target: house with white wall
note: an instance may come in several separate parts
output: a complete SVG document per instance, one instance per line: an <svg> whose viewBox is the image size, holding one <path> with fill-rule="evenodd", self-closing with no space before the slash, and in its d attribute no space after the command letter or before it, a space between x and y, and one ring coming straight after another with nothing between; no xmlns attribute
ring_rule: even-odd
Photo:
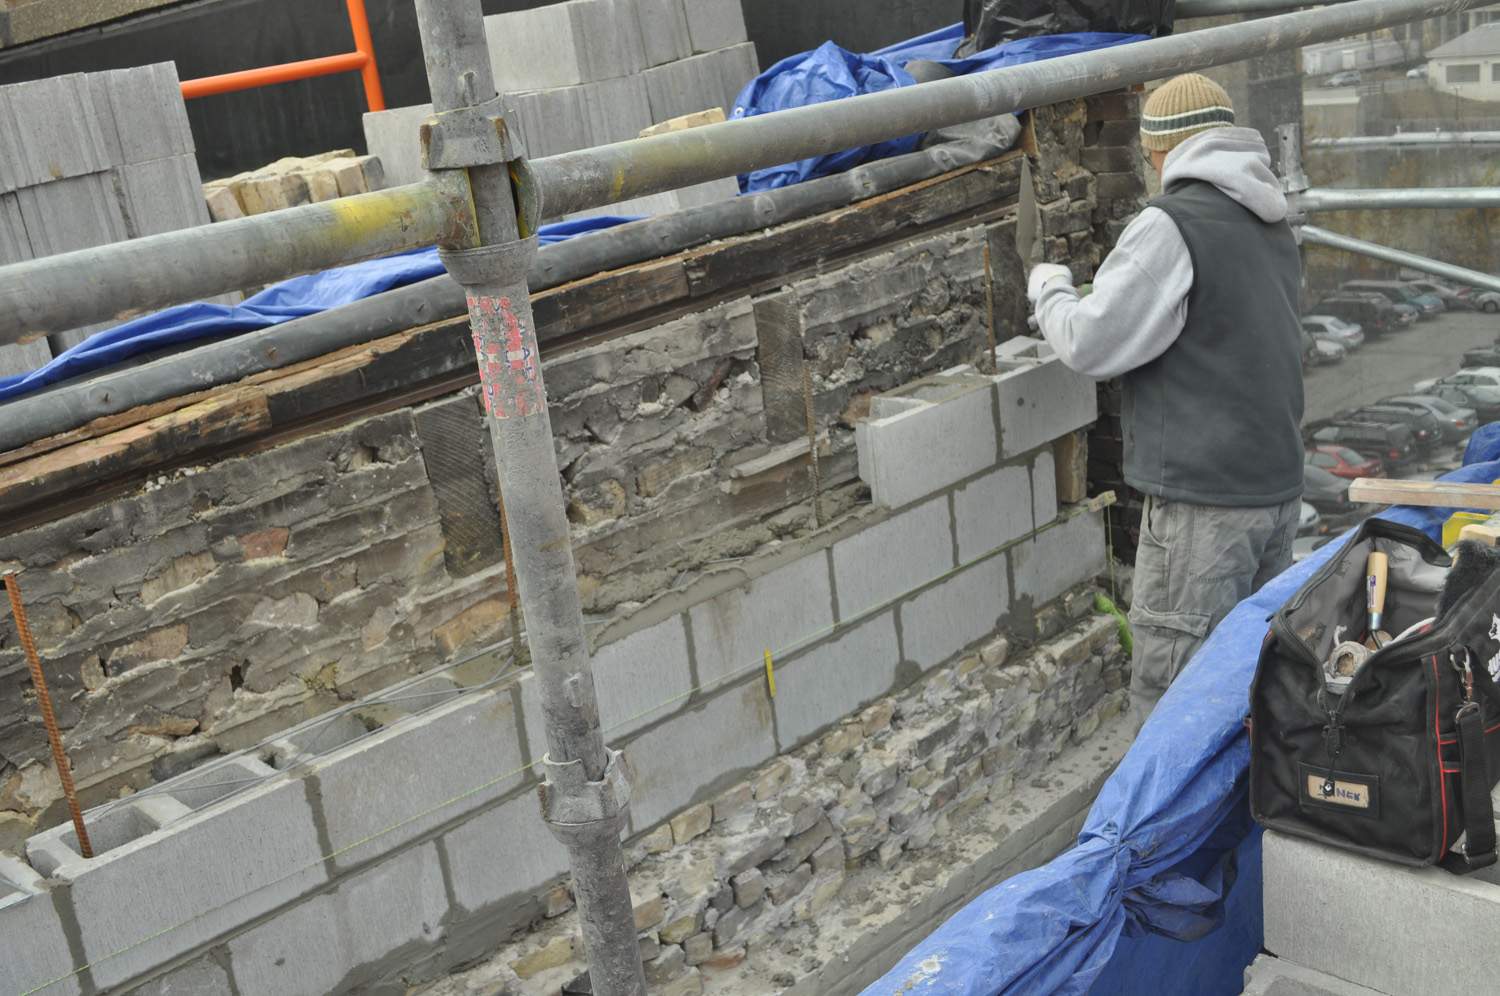
<svg viewBox="0 0 1500 996"><path fill-rule="evenodd" d="M1500 101L1500 22L1490 22L1475 28L1428 53L1429 84L1435 89L1473 100Z"/></svg>

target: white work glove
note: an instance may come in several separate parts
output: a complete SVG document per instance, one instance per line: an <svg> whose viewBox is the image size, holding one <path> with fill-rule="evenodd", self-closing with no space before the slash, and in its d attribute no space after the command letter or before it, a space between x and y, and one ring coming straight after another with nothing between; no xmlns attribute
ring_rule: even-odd
<svg viewBox="0 0 1500 996"><path fill-rule="evenodd" d="M1072 274L1068 267L1056 264L1042 264L1035 265L1029 274L1027 294L1029 300L1033 306L1037 304L1045 287L1052 282L1060 280L1071 286Z"/></svg>

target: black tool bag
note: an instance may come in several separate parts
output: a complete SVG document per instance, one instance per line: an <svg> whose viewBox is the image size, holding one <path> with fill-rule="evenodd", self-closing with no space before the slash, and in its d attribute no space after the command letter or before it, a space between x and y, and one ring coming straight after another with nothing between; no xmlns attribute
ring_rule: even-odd
<svg viewBox="0 0 1500 996"><path fill-rule="evenodd" d="M1414 866L1440 864L1454 872L1469 872L1496 862L1496 834L1490 794L1500 768L1500 572L1492 572L1427 625L1410 634L1402 632L1434 616L1450 561L1445 552L1421 531L1373 518L1273 616L1250 695L1250 798L1253 816L1267 827L1368 855ZM1366 563L1374 549L1389 554L1391 567L1384 628L1398 638L1376 651L1337 693L1322 665L1340 640L1363 640L1367 632Z"/></svg>

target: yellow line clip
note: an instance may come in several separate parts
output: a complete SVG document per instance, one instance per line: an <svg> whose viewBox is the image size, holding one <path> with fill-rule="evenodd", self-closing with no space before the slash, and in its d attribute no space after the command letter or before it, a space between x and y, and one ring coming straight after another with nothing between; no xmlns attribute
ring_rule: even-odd
<svg viewBox="0 0 1500 996"><path fill-rule="evenodd" d="M776 696L776 685L774 673L774 664L772 654L770 650L766 649L764 653L764 659L766 678L770 697L774 699Z"/></svg>

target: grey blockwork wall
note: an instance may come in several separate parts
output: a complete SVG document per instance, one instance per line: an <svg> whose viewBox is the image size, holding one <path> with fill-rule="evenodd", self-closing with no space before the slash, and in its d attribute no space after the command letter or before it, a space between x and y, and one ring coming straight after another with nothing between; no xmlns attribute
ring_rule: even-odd
<svg viewBox="0 0 1500 996"><path fill-rule="evenodd" d="M444 951L522 924L539 913L543 888L565 870L562 850L541 827L532 790L544 742L538 700L529 672L507 674L461 666L420 677L90 814L100 854L82 860L66 824L35 836L26 844L30 866L0 863L0 989L21 991L58 979L48 992L135 985L187 955L213 950L191 968L197 992L331 992L377 984L415 963L440 972ZM925 463L930 431L946 433L968 462L882 506L842 517L823 530L703 575L614 620L599 635L595 663L604 723L635 773L630 830L637 837L774 756L807 742L846 715L912 682L1003 626L1030 627L1037 607L1104 569L1102 518L1084 507L1058 508L1051 442L1093 420L1092 395L1037 342L1008 343L995 376L959 367L904 390L899 415L876 415L859 429L860 449L878 448L883 462ZM779 695L767 694L766 653L772 656Z"/></svg>
<svg viewBox="0 0 1500 996"><path fill-rule="evenodd" d="M193 141L174 64L160 63L130 69L62 76L0 87L0 265L208 223ZM105 325L52 336L51 341L0 347L0 376L35 368Z"/></svg>
<svg viewBox="0 0 1500 996"><path fill-rule="evenodd" d="M511 126L533 158L635 138L648 126L717 106L730 114L738 91L760 71L754 44L748 41L739 0L567 0L561 3L486 17L485 25L497 85L511 106ZM363 119L368 150L380 157L391 184L418 182L422 176L417 126L431 113L431 104L366 113ZM737 195L738 185L730 178L572 215L654 215Z"/></svg>

